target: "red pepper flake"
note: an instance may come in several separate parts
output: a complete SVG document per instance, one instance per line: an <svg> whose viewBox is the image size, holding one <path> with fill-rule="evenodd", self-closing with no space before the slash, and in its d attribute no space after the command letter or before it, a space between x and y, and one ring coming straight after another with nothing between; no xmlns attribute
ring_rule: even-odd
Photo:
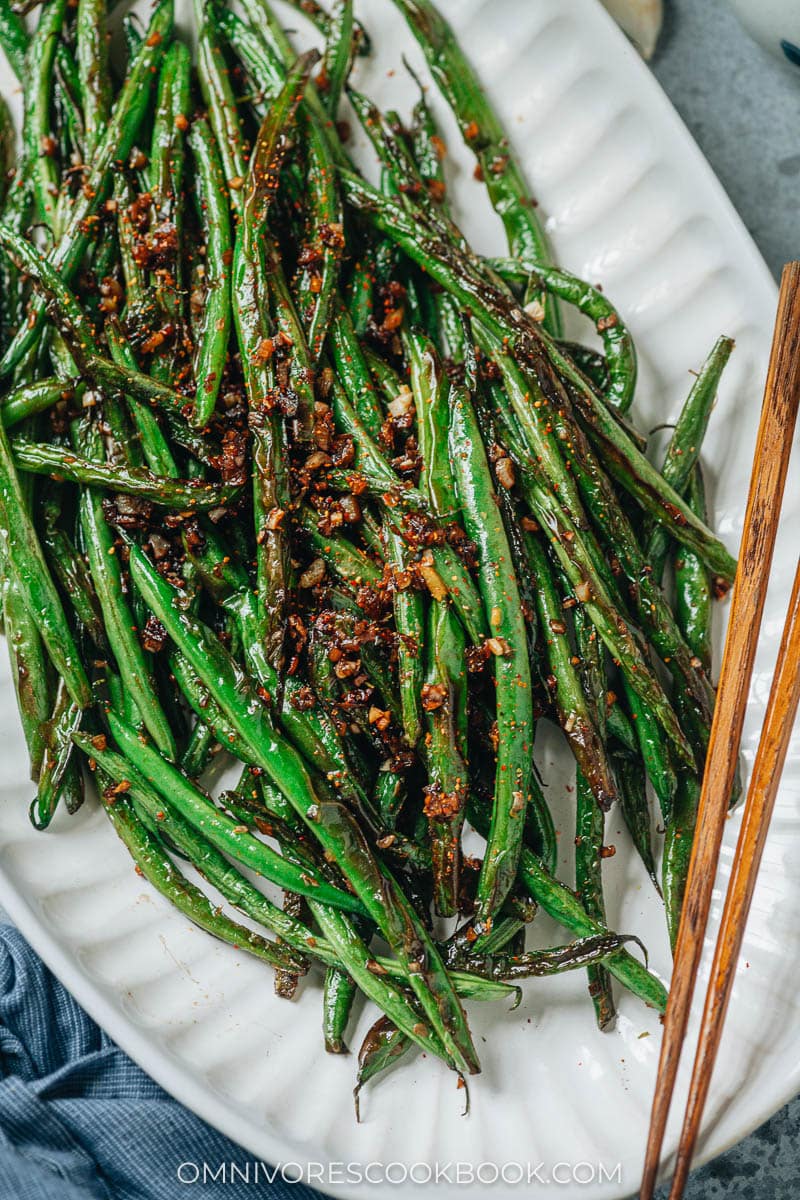
<svg viewBox="0 0 800 1200"><path fill-rule="evenodd" d="M612 313L605 317L598 319L596 326L598 332L601 333L618 325L618 318L616 314Z"/></svg>
<svg viewBox="0 0 800 1200"><path fill-rule="evenodd" d="M429 194L434 203L441 204L445 199L447 191L445 181L433 178L427 182Z"/></svg>

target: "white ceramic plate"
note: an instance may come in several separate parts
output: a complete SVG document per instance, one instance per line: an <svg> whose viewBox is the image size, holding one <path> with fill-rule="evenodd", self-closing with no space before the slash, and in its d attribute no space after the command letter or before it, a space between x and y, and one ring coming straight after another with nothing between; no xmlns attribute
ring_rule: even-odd
<svg viewBox="0 0 800 1200"><path fill-rule="evenodd" d="M520 1009L471 1006L485 1073L471 1083L472 1116L462 1117L462 1095L439 1065L416 1057L366 1094L359 1126L350 1103L355 1061L325 1055L320 1041L320 986L307 981L294 1004L274 999L270 975L259 964L197 932L140 882L102 813L92 805L40 835L28 826L25 754L4 666L0 744L0 900L49 965L110 1034L170 1092L264 1161L323 1164L322 1186L338 1195L370 1196L378 1187L348 1182L328 1163L537 1164L561 1197L630 1195L638 1181L659 1040L658 1019L629 996L622 994L617 1032L598 1034L580 975L529 983ZM737 349L722 390L705 453L716 525L732 550L738 545L776 296L764 264L711 172L652 78L595 0L446 0L444 6L488 86L535 185L561 262L603 285L630 323L642 354L637 414L643 429L674 418L696 369L720 331L736 337ZM800 768L796 743L790 751L710 1103L701 1154L708 1158L747 1133L799 1089L800 1033L797 1015L798 922L797 805ZM666 977L670 967L661 908L613 814L608 837L619 849L607 866L611 926L642 935L656 970ZM358 83L381 102L407 110L414 94L401 64L401 51L421 69L420 56L387 0L362 0L359 9L374 36L376 57L359 65ZM760 724L793 566L799 493L790 485L745 736L748 761ZM479 248L500 253L503 241L449 119L442 113L454 164L454 193L469 233ZM562 833L564 878L570 879L570 793L544 739L541 754ZM729 822L721 866L725 874L739 825L736 816ZM562 936L543 919L536 925L541 945ZM361 1011L350 1041L356 1047L373 1015ZM459 1191L451 1170L438 1189L447 1198ZM483 1169L482 1188L512 1191Z"/></svg>

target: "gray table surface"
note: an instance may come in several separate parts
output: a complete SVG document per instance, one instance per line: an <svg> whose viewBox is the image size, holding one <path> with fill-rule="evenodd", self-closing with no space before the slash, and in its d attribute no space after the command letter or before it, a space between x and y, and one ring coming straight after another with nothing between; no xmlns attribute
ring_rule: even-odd
<svg viewBox="0 0 800 1200"><path fill-rule="evenodd" d="M653 65L653 70L718 175L776 277L784 262L800 255L800 70L785 67L748 39L724 0L667 0L666 28ZM693 1175L686 1192L687 1200L795 1200L800 1194L800 1096L744 1141Z"/></svg>
<svg viewBox="0 0 800 1200"><path fill-rule="evenodd" d="M800 70L793 73L756 46L744 33L723 0L668 0L664 34L653 65L654 72L712 165L776 277L785 261L800 256ZM800 1096L741 1143L692 1175L685 1194L689 1200L797 1200L800 1195Z"/></svg>

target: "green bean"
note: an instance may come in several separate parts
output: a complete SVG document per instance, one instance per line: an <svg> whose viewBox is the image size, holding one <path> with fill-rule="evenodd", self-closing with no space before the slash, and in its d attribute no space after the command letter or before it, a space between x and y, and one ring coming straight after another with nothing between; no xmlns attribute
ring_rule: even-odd
<svg viewBox="0 0 800 1200"><path fill-rule="evenodd" d="M301 111L300 122L308 144L308 168L307 181L311 204L308 232L307 249L312 260L310 268L298 273L296 284L298 307L304 318L307 339L313 363L318 366L322 354L335 305L335 290L339 280L344 246L342 201L329 141L314 114L307 118Z"/></svg>
<svg viewBox="0 0 800 1200"><path fill-rule="evenodd" d="M607 932L580 938L569 944L517 955L504 955L494 958L490 968L492 977L499 980L516 980L532 977L545 977L577 969L602 966L610 955L614 954L630 940L639 940L631 936Z"/></svg>
<svg viewBox="0 0 800 1200"><path fill-rule="evenodd" d="M579 768L576 774L576 807L575 874L577 895L582 899L587 913L606 924L606 912L603 891L602 866L605 850L604 844L606 823L604 810L597 802L590 782ZM581 682L587 705L603 740L606 734L605 672L598 637L584 608L577 606L574 611L574 624L576 648L580 657ZM587 968L589 991L599 1029L603 1031L614 1026L616 1013L610 975L602 963L590 963Z"/></svg>
<svg viewBox="0 0 800 1200"><path fill-rule="evenodd" d="M332 119L336 119L343 89L352 66L352 60L357 47L357 39L354 32L353 5L352 0L339 0L332 14L326 35L327 41L326 49L322 70L326 85L324 97L326 108Z"/></svg>
<svg viewBox="0 0 800 1200"><path fill-rule="evenodd" d="M660 891L653 852L652 843L650 815L642 763L624 755L614 756L615 770L618 782L621 810L634 845L648 874L656 887ZM672 809L674 821L674 802Z"/></svg>
<svg viewBox="0 0 800 1200"><path fill-rule="evenodd" d="M148 731L168 758L174 759L178 753L171 727L158 699L131 608L126 598L119 555L114 536L105 519L101 495L94 488L86 488L81 494L79 502L80 522L87 551L89 567L103 616L107 638L128 691ZM102 451L97 433L85 426L77 435L76 443L94 457Z"/></svg>
<svg viewBox="0 0 800 1200"><path fill-rule="evenodd" d="M130 320L149 305L144 267L138 249L134 219L136 212L134 191L126 175L120 174L115 177L112 205L116 206L118 251L125 294L125 317ZM106 326L117 333L117 340L127 346L123 339L118 316L112 314ZM136 361L130 350L130 363L126 364L135 367Z"/></svg>
<svg viewBox="0 0 800 1200"><path fill-rule="evenodd" d="M39 23L31 41L26 60L23 138L26 158L32 173L33 196L37 219L48 225L56 238L60 232L55 222L56 200L60 190L58 169L54 154L56 144L51 132L50 108L53 89L53 77L57 43L64 23L67 0L54 0L41 11Z"/></svg>
<svg viewBox="0 0 800 1200"><path fill-rule="evenodd" d="M517 586L510 565L510 551L497 504L482 442L468 393L463 388L450 393L450 450L456 489L467 533L479 548L479 584L493 641L498 645L494 652L497 725L497 747L496 786L492 820L478 885L476 925L487 933L514 881L518 865L527 805L530 797L533 727L531 682L525 629ZM544 809L538 814L544 832L548 827L548 813Z"/></svg>
<svg viewBox="0 0 800 1200"><path fill-rule="evenodd" d="M274 904L233 867L227 858L175 811L165 808L162 798L146 783L143 777L138 776L132 780L128 795L150 829L166 836L182 854L186 855L209 883L218 890L225 899L264 928L273 933L295 953L285 965L295 970L303 970L303 954L312 943L320 954L333 954L321 939L315 937L309 928ZM130 765L120 760L113 777L125 778L126 773L131 774ZM82 746L89 756L96 757L96 750L88 739ZM120 757L107 752L115 764Z"/></svg>
<svg viewBox="0 0 800 1200"><path fill-rule="evenodd" d="M447 1047L440 1042L436 1032L417 1019L409 1023L409 1007L398 1008L393 988L385 977L391 975L403 982L411 982L419 997L421 980L415 978L416 970L409 973L408 968L395 960L384 958L373 959L354 925L341 914L310 899L311 910L326 938L334 947L342 964L367 997L375 999L386 1013L401 1028L405 1029L413 1041L452 1064ZM296 828L296 818L290 813L284 813L280 796L274 789L262 787L262 795L270 810L274 808L285 816L290 828ZM308 851L297 841L284 848L288 854L302 865L309 865ZM445 1043L452 1039L433 1009L427 1006L434 1028L443 1032ZM476 983L481 992L486 991L473 975L459 982L467 993L473 990ZM421 928L414 921L416 932L421 933ZM436 955L431 943L431 949L435 961ZM444 1007L441 1014L446 1015Z"/></svg>
<svg viewBox="0 0 800 1200"><path fill-rule="evenodd" d="M50 666L37 623L25 602L21 583L10 569L3 555L2 588L2 609L13 683L22 727L28 749L31 779L38 780L45 752L44 725L50 719L52 708Z"/></svg>
<svg viewBox="0 0 800 1200"><path fill-rule="evenodd" d="M108 55L108 39L106 29L106 0L78 0L76 20L76 58L83 101L84 145L85 162L91 162L97 148L101 131L107 123L111 108L111 94Z"/></svg>
<svg viewBox="0 0 800 1200"><path fill-rule="evenodd" d="M182 199L185 159L185 131L191 106L191 66L189 49L181 42L173 42L167 50L162 67L153 125L149 170L150 194L152 198L151 229L155 238L165 231L170 235L162 251L160 268L151 274L157 310L167 319L181 325L183 321L183 261L181 250L184 225ZM156 349L151 369L157 378L168 377L171 372L170 358L174 357L168 344Z"/></svg>
<svg viewBox="0 0 800 1200"><path fill-rule="evenodd" d="M669 824L679 775L673 763L670 748L665 741L658 715L643 702L627 681L623 678L623 686L640 750L642 762L658 799L664 821Z"/></svg>
<svg viewBox="0 0 800 1200"><path fill-rule="evenodd" d="M676 616L691 651L700 661L706 671L710 671L711 661L711 624L712 590L708 570L695 554L681 549L675 556ZM699 516L705 517L706 510L704 486L701 469L698 462L689 478L687 489L687 499Z"/></svg>
<svg viewBox="0 0 800 1200"><path fill-rule="evenodd" d="M518 995L518 989L473 973L453 971L451 976L459 996L486 1000ZM298 948L302 949L314 958L330 966L341 967L336 951L327 942L316 937L307 937L307 931L302 927L302 941ZM390 977L402 983L406 977L403 967L396 960L379 955L369 960L368 969L376 975ZM317 920L323 913L322 920L330 929L333 921L338 930L333 939L338 941L346 930L342 914L334 910L325 910L323 906L313 907L318 903L314 898L311 902ZM294 842L284 847L286 853L297 860L300 865L309 866L308 849ZM242 816L252 825L255 816L254 812L237 806L235 810L237 817ZM287 941L297 937L297 932L289 927L285 934ZM270 790L271 803L277 799L275 792ZM296 824L290 816L290 822L294 832ZM284 936L283 930L277 927L275 931ZM351 939L351 931L347 931L347 941ZM277 910L280 917L285 918L281 910ZM270 816L269 811L265 809L265 815Z"/></svg>
<svg viewBox="0 0 800 1200"><path fill-rule="evenodd" d="M681 775L674 801L670 823L666 826L662 866L662 882L670 942L674 949L682 909L697 816L700 792L700 778ZM687 639L700 660L709 668L711 659L710 631L711 609L711 583L708 572L703 563L684 549L679 549L676 556L676 614ZM696 463L689 479L688 500L699 516L705 517L705 500L700 466Z"/></svg>
<svg viewBox="0 0 800 1200"><path fill-rule="evenodd" d="M665 832L662 866L662 884L670 943L674 951L680 921L697 817L701 783L697 777L682 774L679 780L670 823Z"/></svg>
<svg viewBox="0 0 800 1200"><path fill-rule="evenodd" d="M46 379L22 384L7 394L0 403L0 417L5 428L9 429L26 419L70 399L73 394L74 381L67 381L60 379Z"/></svg>
<svg viewBox="0 0 800 1200"><path fill-rule="evenodd" d="M192 125L190 143L196 166L196 195L204 226L206 250L204 269L205 296L201 329L194 369L198 385L192 420L200 428L205 426L214 412L224 371L230 333L231 315L229 262L231 247L229 204L225 193L220 159L207 118L199 118Z"/></svg>
<svg viewBox="0 0 800 1200"><path fill-rule="evenodd" d="M0 44L13 71L20 83L25 80L27 67L26 60L26 55L29 43L29 37L23 21L12 4L12 0L0 0Z"/></svg>
<svg viewBox="0 0 800 1200"><path fill-rule="evenodd" d="M274 979L274 992L277 997L289 1000L293 999L300 981L300 976L298 972L285 969L276 971ZM291 892L285 891L282 906L284 911L299 916L303 902L302 898ZM303 959L303 964L306 970L308 966L307 960Z"/></svg>
<svg viewBox="0 0 800 1200"><path fill-rule="evenodd" d="M410 380L417 416L418 445L423 464L422 489L427 498L430 511L440 518L451 518L457 511L455 488L447 451L450 386L433 345L427 338L412 330L406 339L410 362Z"/></svg>
<svg viewBox="0 0 800 1200"><path fill-rule="evenodd" d="M638 753L638 747L637 740L630 721L618 702L615 693L607 693L606 702L606 727L610 740L618 744L614 747L615 752L621 753L628 757L636 757Z"/></svg>
<svg viewBox="0 0 800 1200"><path fill-rule="evenodd" d="M417 261L424 263L431 274L469 307L479 312L486 332L499 339L497 345L504 345L513 315L509 314L503 296L472 274L468 265L456 276L452 267L458 259L456 248L440 239L421 236L419 226L407 221L396 205L389 205L371 188L342 171L348 198L375 221ZM680 753L691 763L692 755L660 685L647 666L598 582L593 581L593 618L615 658L627 665L633 686L662 712L671 739ZM524 385L516 376L504 350L500 357L505 366L506 383L519 398L515 410L521 420L526 413L528 397ZM543 511L538 514L548 529L564 521L564 513L537 487L539 502L547 501L547 516ZM539 356L529 328L517 337L517 344L528 353ZM572 555L583 550L577 531L573 526L564 531L573 539ZM574 487L569 478L569 473L562 470L561 479L565 488ZM591 569L590 579L603 562L598 552ZM608 608L608 617L594 603L599 597ZM562 558L563 537L552 542ZM569 572L566 550L561 564ZM549 461L553 467L557 461L551 452ZM579 586L582 580L574 577L573 584ZM539 441L543 453L548 444ZM529 423L529 432L535 432L535 426Z"/></svg>
<svg viewBox="0 0 800 1200"><path fill-rule="evenodd" d="M270 99L277 95L285 79L285 65L281 56L247 23L234 12L221 8L214 13L217 27L240 59L253 87L257 88L262 99Z"/></svg>
<svg viewBox="0 0 800 1200"><path fill-rule="evenodd" d="M600 541L627 578L630 605L664 663L669 666L675 680L678 693L686 695L685 712L691 719L689 726L696 754L702 757L709 735L713 695L708 679L698 666L681 634L671 609L642 552L634 530L582 432L569 417L568 408L565 404L553 418L554 428L559 438L572 447L572 464L583 500L595 523Z"/></svg>
<svg viewBox="0 0 800 1200"><path fill-rule="evenodd" d="M472 953L471 960L474 968L485 971L493 958L524 930L526 923L519 915L506 915L500 917L495 923L490 933L484 936L481 941L482 951L480 957ZM470 955L475 939L472 926L468 923L454 931L446 943L446 960L449 966L464 962ZM535 915L537 905L530 903ZM512 905L508 904L504 907L509 909Z"/></svg>
<svg viewBox="0 0 800 1200"><path fill-rule="evenodd" d="M49 444L15 439L11 446L16 465L24 471L138 497L165 508L181 511L206 511L230 504L241 490L237 487L215 485L200 479L178 480L151 474L145 469L129 468L93 461L75 452Z"/></svg>
<svg viewBox="0 0 800 1200"><path fill-rule="evenodd" d="M419 42L506 230L508 257L478 254L458 227L448 198L444 145L423 83L409 120L353 89L352 62L365 43L351 0L337 0L331 16L314 0L288 0L325 32L325 48L296 57L284 12L266 0L194 0L198 46L174 33L173 0L158 0L147 31L126 29L127 66L108 63L108 0L52 0L29 19L0 0L0 45L23 80L22 152L15 162L13 122L0 101L0 561L0 591L22 721L38 792L29 817L41 829L82 804L85 761L97 775L103 805L145 873L199 925L271 963L278 994L291 997L306 970L318 973L326 1048L346 1054L357 994L383 1013L361 1049L356 1089L417 1047L463 1077L481 1069L463 1002L520 999L522 979L584 969L600 1027L613 1021L615 980L663 1013L667 991L608 922L603 892L607 811L616 799L639 857L664 899L670 940L678 926L715 696L710 679L710 611L736 566L706 515L698 453L732 341L719 338L681 411L661 471L648 462L648 441L626 418L636 387L636 351L618 310L600 289L553 265L516 157L434 0L393 0ZM574 880L558 881L558 842L538 765L548 716L562 728L577 767ZM340 102L344 88L377 158L374 187L355 168ZM563 926L562 945L526 952L526 929L541 910ZM594 323L598 350L560 337L560 312ZM651 796L664 820L664 854L656 876ZM239 762L240 782L214 799L221 771ZM473 859L470 835L486 844Z"/></svg>
<svg viewBox="0 0 800 1200"><path fill-rule="evenodd" d="M428 1027L397 985L375 972L375 961L370 951L358 935L353 925L334 910L312 902L312 911L327 941L331 943L349 975L367 997L375 1002L412 1042L448 1061L448 1050L441 1043L433 1030Z"/></svg>
<svg viewBox="0 0 800 1200"><path fill-rule="evenodd" d="M270 662L277 668L283 655L290 569L287 532L283 520L288 519L289 495L283 422L272 395L274 379L270 353L265 353L270 331L265 322L264 299L268 284L262 229L277 182L285 147L284 135L290 126L317 55L311 51L296 62L260 130L248 172L246 197L235 243L233 274L234 309L238 338L242 356L254 442L254 505L256 513L260 636Z"/></svg>
<svg viewBox="0 0 800 1200"><path fill-rule="evenodd" d="M233 212L238 214L242 207L242 190L246 174L247 148L240 125L236 103L221 47L216 36L213 15L206 0L194 0L194 11L198 29L198 54L197 69L204 100L208 110L208 117L222 162L222 166Z"/></svg>
<svg viewBox="0 0 800 1200"><path fill-rule="evenodd" d="M335 313L330 330L330 346L336 372L357 419L371 439L379 438L383 420L383 414L377 398L366 358L347 310L340 306Z"/></svg>
<svg viewBox="0 0 800 1200"><path fill-rule="evenodd" d="M588 915L605 925L605 906L603 901L601 864L605 822L603 812L597 804L592 790L583 774L578 771L576 792L577 810L575 844L576 850L576 891ZM605 968L592 964L589 976L589 992L594 1004L598 1027L603 1031L613 1026L616 1014Z"/></svg>
<svg viewBox="0 0 800 1200"><path fill-rule="evenodd" d="M393 574L392 603L397 636L398 675L403 729L409 747L416 747L422 732L422 715L421 696L424 668L423 650L424 644L424 607L421 594L406 584L407 552L402 538L391 528L386 529L387 559L391 566Z"/></svg>
<svg viewBox="0 0 800 1200"><path fill-rule="evenodd" d="M428 662L426 685L427 735L425 741L425 752L428 768L428 781L424 809L430 826L435 907L440 916L452 916L458 911L461 861L461 833L464 820L468 773L465 761L467 708L464 634L446 606L436 603L429 609L427 642Z"/></svg>
<svg viewBox="0 0 800 1200"><path fill-rule="evenodd" d="M449 234L450 228L443 211L434 207L432 200L423 184L409 147L403 135L400 117L390 112L384 113L366 96L351 87L348 91L348 96L366 134L381 163L381 190L384 195L397 198L404 203L404 197L413 195L416 203L422 208L432 225L440 226Z"/></svg>
<svg viewBox="0 0 800 1200"><path fill-rule="evenodd" d="M53 112L52 124L58 131L58 136L52 139L55 144L54 156L62 165L83 158L84 134L79 88L74 94L65 82L63 74L57 67L54 73ZM56 197L51 228L54 234L61 230L66 222L73 197L68 185L69 179L67 175ZM59 58L59 52L67 48L59 41L56 52L57 63ZM70 55L69 62L74 63Z"/></svg>
<svg viewBox="0 0 800 1200"><path fill-rule="evenodd" d="M278 395L283 388L293 414L293 425L297 442L311 440L315 399L314 385L315 371L303 324L283 269L283 263L277 243L270 236L266 245L266 263L269 282L270 310L277 333L277 342L288 349L288 356L278 373L281 377Z"/></svg>
<svg viewBox="0 0 800 1200"><path fill-rule="evenodd" d="M92 580L84 558L78 551L70 536L57 524L63 507L61 489L51 485L51 490L46 490L41 500L41 542L48 564L65 594L68 598L79 621L100 652L105 654L107 647L102 614Z"/></svg>
<svg viewBox="0 0 800 1200"><path fill-rule="evenodd" d="M684 495L692 474L692 470L699 458L701 444L706 432L722 374L734 348L733 339L720 337L695 380L673 431L662 466L662 475L680 495ZM646 555L652 566L655 578L661 580L671 540L662 525L654 526L652 521L647 527Z"/></svg>
<svg viewBox="0 0 800 1200"><path fill-rule="evenodd" d="M0 425L0 521L2 525L4 550L9 559L8 572L15 581L14 587L16 594L21 596L31 619L37 626L54 666L65 681L72 699L83 708L91 702L90 689L73 636L66 618L61 600L49 571L15 468L10 444L4 429Z"/></svg>
<svg viewBox="0 0 800 1200"><path fill-rule="evenodd" d="M326 1051L335 1054L347 1053L347 1047L344 1038L346 1028L352 1009L352 1005L357 991L355 983L348 974L337 967L328 967L325 976L323 999L323 1031Z"/></svg>
<svg viewBox="0 0 800 1200"><path fill-rule="evenodd" d="M22 325L26 315L26 294L20 274L12 259L5 251L0 249L0 335L3 347L8 345ZM25 230L31 217L31 188L27 165L23 159L9 182L2 210L2 223L19 235Z"/></svg>
<svg viewBox="0 0 800 1200"><path fill-rule="evenodd" d="M554 681L556 706L559 722L577 762L600 808L607 811L617 796L617 790L603 742L580 683L567 633L564 610L556 589L548 559L537 535L525 532L522 538L535 583L535 598L551 677Z"/></svg>
<svg viewBox="0 0 800 1200"><path fill-rule="evenodd" d="M6 101L4 97L0 101L0 207L4 206L15 173L16 161L15 134L13 119Z"/></svg>
<svg viewBox="0 0 800 1200"><path fill-rule="evenodd" d="M83 714L82 710L70 700L68 693L62 684L59 690L52 716L44 726L45 748L37 793L30 807L30 819L34 827L41 830L47 828L51 821L65 785L69 794L82 793L82 780L72 756L74 746L73 735L79 728ZM75 803L74 797L71 806Z"/></svg>
<svg viewBox="0 0 800 1200"><path fill-rule="evenodd" d="M177 684L187 703L199 719L206 724L219 744L235 756L244 764L249 764L253 757L253 753L248 744L226 718L222 710L214 701L198 675L186 657L179 653L170 654L170 668Z"/></svg>
<svg viewBox="0 0 800 1200"><path fill-rule="evenodd" d="M426 99L424 88L420 84L420 93L412 112L411 141L413 157L421 178L425 182L434 201L439 204L446 203L446 185L444 172L445 144L440 134L432 111Z"/></svg>
<svg viewBox="0 0 800 1200"><path fill-rule="evenodd" d="M213 730L199 718L193 728L184 750L179 759L179 765L181 769L189 778L198 779L206 769L210 761L218 750L219 746Z"/></svg>
<svg viewBox="0 0 800 1200"><path fill-rule="evenodd" d="M595 388L604 394L607 390L609 385L609 376L605 358L602 353L581 343L561 338L559 344L576 366ZM646 447L646 439L642 439L639 447Z"/></svg>
<svg viewBox="0 0 800 1200"><path fill-rule="evenodd" d="M383 1014L370 1028L364 1038L358 1054L358 1071L354 1097L357 1121L360 1121L360 1093L365 1084L397 1063L413 1048L414 1042Z"/></svg>
<svg viewBox="0 0 800 1200"><path fill-rule="evenodd" d="M607 957L620 949L629 938L623 935L605 933L586 937L568 945L516 956L505 956L494 961L490 970L496 979L518 979L547 976L604 962ZM411 1047L410 1041L383 1015L369 1030L359 1051L359 1071L354 1092L358 1114L358 1095L364 1084L399 1061ZM458 977L459 972L453 972L454 979ZM477 998L487 998L478 994Z"/></svg>
<svg viewBox="0 0 800 1200"><path fill-rule="evenodd" d="M178 478L179 472L173 454L156 416L148 404L132 396L127 395L128 408L140 442L143 455L151 472L171 478ZM136 362L130 347L123 337L118 324L110 320L105 327L105 332L112 358L119 367L128 371L136 370Z"/></svg>
<svg viewBox="0 0 800 1200"><path fill-rule="evenodd" d="M138 15L132 12L127 12L122 19L123 32L128 58L131 59L135 56L143 40L141 26Z"/></svg>

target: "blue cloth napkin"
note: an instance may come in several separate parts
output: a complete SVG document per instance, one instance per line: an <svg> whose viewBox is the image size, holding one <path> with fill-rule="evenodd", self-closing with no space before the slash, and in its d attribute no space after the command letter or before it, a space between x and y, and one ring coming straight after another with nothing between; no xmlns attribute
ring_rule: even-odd
<svg viewBox="0 0 800 1200"><path fill-rule="evenodd" d="M321 1200L317 1193L301 1184L251 1182L259 1177L255 1160L169 1097L102 1032L48 970L14 927L0 924L0 1200L167 1200L201 1197L205 1200L243 1200L263 1194L279 1200Z"/></svg>

